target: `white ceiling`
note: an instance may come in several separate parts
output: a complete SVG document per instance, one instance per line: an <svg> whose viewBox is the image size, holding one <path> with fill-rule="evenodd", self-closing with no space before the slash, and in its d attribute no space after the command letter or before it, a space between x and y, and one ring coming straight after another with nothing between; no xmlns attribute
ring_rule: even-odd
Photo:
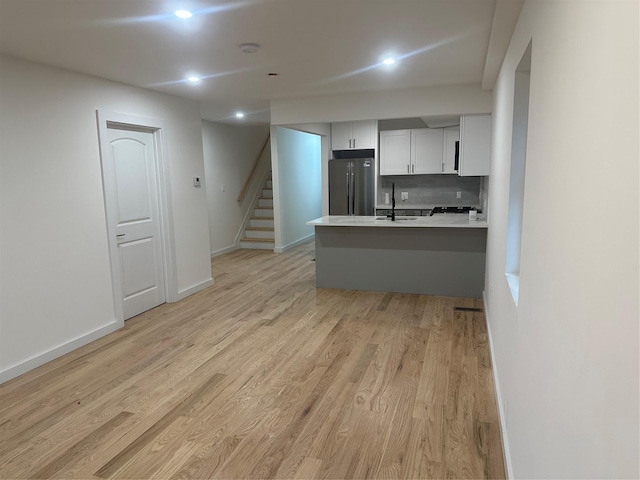
<svg viewBox="0 0 640 480"><path fill-rule="evenodd" d="M523 0L0 0L0 51L7 54L108 79L202 101L202 117L209 120L239 123L232 115L239 110L246 112L245 123L269 122L269 99L453 84L482 83L484 88L492 88ZM238 46L246 41L260 44L258 53L244 54ZM195 15L184 21L172 15L179 8L189 8ZM397 56L398 62L391 67L379 65L385 55ZM199 85L190 85L184 80L190 73L204 77ZM279 73L278 77L268 77L269 72Z"/></svg>

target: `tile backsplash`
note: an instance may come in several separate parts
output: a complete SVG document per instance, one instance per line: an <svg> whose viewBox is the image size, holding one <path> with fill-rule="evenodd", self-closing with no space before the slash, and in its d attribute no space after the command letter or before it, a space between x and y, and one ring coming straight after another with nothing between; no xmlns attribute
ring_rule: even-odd
<svg viewBox="0 0 640 480"><path fill-rule="evenodd" d="M409 205L445 206L480 206L480 192L482 177L460 177L456 175L415 175L413 176L381 176L378 192L377 205L384 205L385 193L391 194L392 183L395 183L396 208L402 208L403 203ZM401 191L408 192L408 199L403 202L401 196ZM457 192L461 192L461 198L456 198Z"/></svg>

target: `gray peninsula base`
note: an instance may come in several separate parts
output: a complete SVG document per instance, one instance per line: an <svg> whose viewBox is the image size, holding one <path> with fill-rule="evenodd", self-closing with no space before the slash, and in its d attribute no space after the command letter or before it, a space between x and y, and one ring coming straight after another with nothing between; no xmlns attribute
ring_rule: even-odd
<svg viewBox="0 0 640 480"><path fill-rule="evenodd" d="M315 226L316 260L316 287L329 288L470 297L481 297L484 288L486 239L487 229L459 228L382 228L350 227L329 227Z"/></svg>

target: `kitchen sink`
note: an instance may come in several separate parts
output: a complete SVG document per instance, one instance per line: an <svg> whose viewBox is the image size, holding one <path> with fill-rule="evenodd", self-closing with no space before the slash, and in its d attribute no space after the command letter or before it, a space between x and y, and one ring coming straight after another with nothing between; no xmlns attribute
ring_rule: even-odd
<svg viewBox="0 0 640 480"><path fill-rule="evenodd" d="M415 220L418 218L416 217L397 217L396 216L395 221L404 221ZM387 217L377 217L376 220L387 220L391 221L391 218Z"/></svg>

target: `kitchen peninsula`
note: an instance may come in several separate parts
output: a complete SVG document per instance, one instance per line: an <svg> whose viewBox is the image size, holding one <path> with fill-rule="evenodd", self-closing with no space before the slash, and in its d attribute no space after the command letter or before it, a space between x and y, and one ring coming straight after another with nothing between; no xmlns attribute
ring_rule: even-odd
<svg viewBox="0 0 640 480"><path fill-rule="evenodd" d="M331 288L470 297L481 297L484 285L486 239L488 223L482 219L470 220L467 214L446 214L433 216L397 217L395 222L383 217L363 216L325 216L306 223L315 227L316 257L316 286L320 288Z"/></svg>

